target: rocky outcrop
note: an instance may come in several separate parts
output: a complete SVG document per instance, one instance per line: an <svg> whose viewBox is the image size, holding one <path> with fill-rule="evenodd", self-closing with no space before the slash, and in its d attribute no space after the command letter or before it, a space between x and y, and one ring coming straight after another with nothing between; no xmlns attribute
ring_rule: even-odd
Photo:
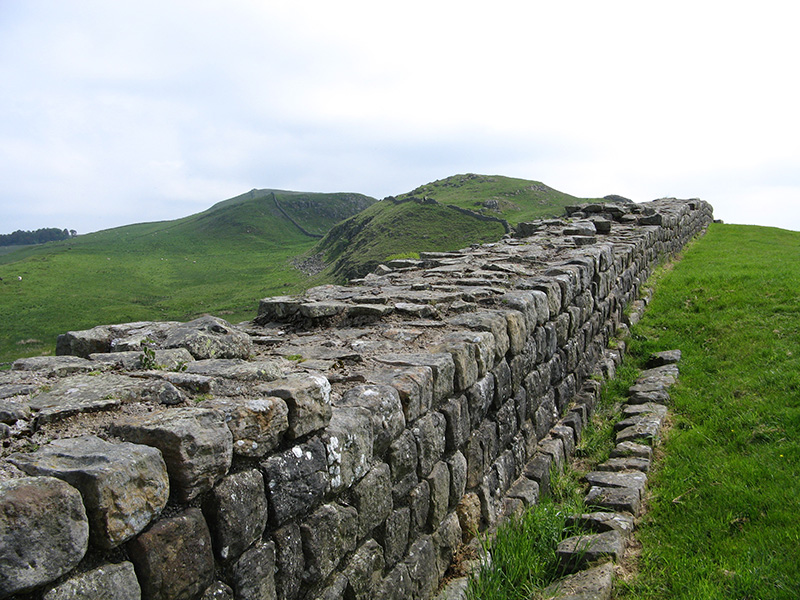
<svg viewBox="0 0 800 600"><path fill-rule="evenodd" d="M606 347L658 261L678 251L712 220L711 208L702 201L659 200L645 205L618 204L577 206L572 218L531 223L500 242L451 253L422 253L419 260L394 262L348 286L320 286L298 296L263 299L253 322L233 325L213 316L186 323L136 323L101 327L60 337L57 357L16 362L12 371L0 375L0 418L3 426L0 501L16 507L1 512L3 544L16 558L0 562L0 598L29 591L36 599L96 580L127 581L132 563L143 598L430 598L459 544L548 493L550 469L564 465L592 411L599 388L596 376L612 375L621 354ZM663 366L648 374L631 396L633 404L619 432L624 479L610 467L591 475L600 495L618 496L636 510L643 436L658 436L652 426L672 370ZM91 534L92 552L84 559Z"/></svg>

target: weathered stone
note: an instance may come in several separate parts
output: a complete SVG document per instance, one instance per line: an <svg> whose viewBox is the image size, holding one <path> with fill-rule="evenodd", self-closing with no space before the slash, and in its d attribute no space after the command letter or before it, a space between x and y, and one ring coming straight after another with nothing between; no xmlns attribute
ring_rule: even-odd
<svg viewBox="0 0 800 600"><path fill-rule="evenodd" d="M200 600L234 600L234 592L228 585L219 581L216 581L208 587L200 598Z"/></svg>
<svg viewBox="0 0 800 600"><path fill-rule="evenodd" d="M88 373L97 369L97 365L86 359L75 356L38 356L19 359L13 362L11 369L21 371L34 371L43 375L52 377L56 376L61 377L74 374Z"/></svg>
<svg viewBox="0 0 800 600"><path fill-rule="evenodd" d="M305 561L304 581L308 583L314 583L324 579L331 574L345 555L355 549L356 545L357 521L358 517L355 508L334 504L327 504L320 507L301 524L301 531Z"/></svg>
<svg viewBox="0 0 800 600"><path fill-rule="evenodd" d="M587 473L584 477L585 481L592 486L610 487L617 488L630 488L638 490L640 494L646 485L647 480L647 476L640 471L626 471L622 472L602 471L594 471Z"/></svg>
<svg viewBox="0 0 800 600"><path fill-rule="evenodd" d="M411 513L411 538L414 539L421 532L427 531L427 525L429 521L430 511L430 485L427 480L423 480L417 486L412 489L408 495L408 502Z"/></svg>
<svg viewBox="0 0 800 600"><path fill-rule="evenodd" d="M232 582L236 600L277 600L275 581L275 548L272 542L260 543L245 552L232 568Z"/></svg>
<svg viewBox="0 0 800 600"><path fill-rule="evenodd" d="M650 465L650 460L642 458L632 457L621 457L619 458L612 458L596 466L596 469L600 471L616 471L637 470L645 473L649 471Z"/></svg>
<svg viewBox="0 0 800 600"><path fill-rule="evenodd" d="M435 547L430 536L423 536L411 545L405 562L412 582L414 591L413 598L430 598L438 587L438 572Z"/></svg>
<svg viewBox="0 0 800 600"><path fill-rule="evenodd" d="M633 516L627 513L609 512L595 512L571 516L567 520L567 525L594 532L601 533L606 531L617 530L626 538L630 536L634 530L635 525Z"/></svg>
<svg viewBox="0 0 800 600"><path fill-rule="evenodd" d="M372 418L369 410L359 407L335 407L329 424L322 437L327 453L327 461L330 478L330 487L333 492L338 492L348 487L365 475L371 462L374 443L373 438Z"/></svg>
<svg viewBox="0 0 800 600"><path fill-rule="evenodd" d="M165 350L161 349L151 349L153 355L149 357L142 351L133 350L121 352L93 353L88 356L93 363L99 363L105 366L113 366L131 370L154 369L171 371L183 368L195 359L185 348L178 348ZM95 365L96 370L99 365Z"/></svg>
<svg viewBox="0 0 800 600"><path fill-rule="evenodd" d="M258 470L248 470L226 476L208 494L203 504L203 511L211 533L215 552L221 561L235 560L252 544L261 537L267 522L268 508L263 477Z"/></svg>
<svg viewBox="0 0 800 600"><path fill-rule="evenodd" d="M192 407L176 409L115 424L112 429L115 435L126 441L153 446L161 450L169 474L171 489L181 501L186 502L212 488L214 484L226 474L232 463L232 435L225 423L223 415L218 411Z"/></svg>
<svg viewBox="0 0 800 600"><path fill-rule="evenodd" d="M433 380L433 403L436 405L453 394L454 388L455 366L450 353L432 353L428 354L399 354L389 355L377 358L382 363L391 365L416 367L425 366L432 370ZM407 413L406 419L411 420Z"/></svg>
<svg viewBox="0 0 800 600"><path fill-rule="evenodd" d="M141 600L141 591L132 563L124 562L116 564L108 563L94 569L71 578L53 588L43 596L43 600L77 600L82 599L111 600Z"/></svg>
<svg viewBox="0 0 800 600"><path fill-rule="evenodd" d="M189 322L176 325L170 329L163 343L163 348L185 348L197 359L222 358L248 358L253 352L253 347L250 337L245 333L238 330L225 320L211 316L204 316Z"/></svg>
<svg viewBox="0 0 800 600"><path fill-rule="evenodd" d="M449 504L450 508L454 508L458 503L464 493L466 488L467 472L468 465L465 457L459 450L447 459L450 475L450 497Z"/></svg>
<svg viewBox="0 0 800 600"><path fill-rule="evenodd" d="M402 563L395 566L386 576L383 580L375 596L383 600L407 600L413 597L413 589L414 585L412 581L406 565Z"/></svg>
<svg viewBox="0 0 800 600"><path fill-rule="evenodd" d="M40 424L56 421L78 414L114 408L124 403L143 400L150 400L165 404L173 404L181 401L182 397L178 390L166 381L136 379L121 375L107 373L95 376L85 375L71 376L57 382L50 391L38 395L30 400L29 406L35 413L36 422Z"/></svg>
<svg viewBox="0 0 800 600"><path fill-rule="evenodd" d="M272 532L272 539L275 545L275 555L276 571L275 580L277 596L281 600L293 600L298 596L302 582L302 576L304 569L304 562L301 533L299 525L295 521L283 526Z"/></svg>
<svg viewBox="0 0 800 600"><path fill-rule="evenodd" d="M638 489L630 488L612 488L608 487L594 486L589 491L585 499L585 504L588 506L612 511L627 512L637 516L641 511L641 495Z"/></svg>
<svg viewBox="0 0 800 600"><path fill-rule="evenodd" d="M533 480L523 476L517 479L507 492L507 496L513 498L517 498L523 501L525 507L529 507L538 503L539 499L539 484Z"/></svg>
<svg viewBox="0 0 800 600"><path fill-rule="evenodd" d="M472 492L468 492L462 498L457 506L456 511L462 531L462 540L466 542L476 536L481 529L481 506L479 496Z"/></svg>
<svg viewBox="0 0 800 600"><path fill-rule="evenodd" d="M510 347L510 341L508 331L508 323L504 315L496 312L484 311L479 312L469 313L455 317L449 321L454 325L464 327L477 331L485 331L491 333L495 340L495 357L496 361L503 360Z"/></svg>
<svg viewBox="0 0 800 600"><path fill-rule="evenodd" d="M89 520L92 543L102 548L112 548L130 539L146 527L165 508L169 495L169 483L166 466L158 450L149 446L128 443L112 444L94 436L83 436L78 438L57 439L30 454L15 454L10 457L10 461L29 475L56 477L65 481L80 491Z"/></svg>
<svg viewBox="0 0 800 600"><path fill-rule="evenodd" d="M440 409L446 420L446 451L454 451L462 448L469 439L470 435L470 418L468 404L466 396L460 396L445 403Z"/></svg>
<svg viewBox="0 0 800 600"><path fill-rule="evenodd" d="M618 443L609 455L613 458L635 457L650 460L652 459L652 447L646 445L628 441L629 442Z"/></svg>
<svg viewBox="0 0 800 600"><path fill-rule="evenodd" d="M353 488L354 505L358 512L358 538L363 540L373 529L379 525L391 514L393 506L392 502L390 468L386 463L377 463Z"/></svg>
<svg viewBox="0 0 800 600"><path fill-rule="evenodd" d="M483 420L492 404L494 400L495 390L495 379L494 375L490 373L478 381L466 391L467 405L470 418L470 427L476 427ZM507 363L503 362L505 368L508 369Z"/></svg>
<svg viewBox="0 0 800 600"><path fill-rule="evenodd" d="M431 349L435 352L449 353L452 358L455 370L454 377L454 391L460 392L466 389L475 383L479 376L478 365L473 347L462 339L456 333L445 336L442 342Z"/></svg>
<svg viewBox="0 0 800 600"><path fill-rule="evenodd" d="M145 345L161 344L169 331L181 323L172 321L158 322L142 321L122 324L98 326L88 330L78 331L71 331L58 336L56 347L56 355L72 355L86 358L93 353L106 353L114 351L141 351Z"/></svg>
<svg viewBox="0 0 800 600"><path fill-rule="evenodd" d="M528 478L534 480L539 486L540 495L544 498L549 497L550 493L550 475L553 462L553 457L549 454L542 452L537 452L525 466L522 473Z"/></svg>
<svg viewBox="0 0 800 600"><path fill-rule="evenodd" d="M431 499L430 502L429 521L428 525L430 530L435 530L439 525L447 513L450 499L450 472L445 462L441 462L436 463L427 478L430 488Z"/></svg>
<svg viewBox="0 0 800 600"><path fill-rule="evenodd" d="M642 415L621 421L615 425L623 428L616 432L616 440L617 444L628 442L644 442L653 443L658 440L660 432L662 419L656 416L651 413Z"/></svg>
<svg viewBox="0 0 800 600"><path fill-rule="evenodd" d="M647 368L652 368L666 365L679 363L681 359L681 350L671 350L651 354L646 363Z"/></svg>
<svg viewBox="0 0 800 600"><path fill-rule="evenodd" d="M371 416L374 442L373 449L373 456L381 457L397 437L403 432L406 423L399 394L395 388L389 386L369 385L361 385L350 389L343 396L340 402L336 402L337 406L355 406L367 409Z"/></svg>
<svg viewBox="0 0 800 600"><path fill-rule="evenodd" d="M356 600L367 600L373 597L381 583L381 577L385 562L381 546L375 541L370 539L363 543L355 552L344 569L344 573L348 581L348 585L345 593L347 597Z"/></svg>
<svg viewBox="0 0 800 600"><path fill-rule="evenodd" d="M264 398L216 398L198 403L198 407L216 410L223 414L225 422L232 434L234 454L242 456L260 458L276 448L281 442L288 428L288 409L283 399L275 397Z"/></svg>
<svg viewBox="0 0 800 600"><path fill-rule="evenodd" d="M14 593L26 591L52 581L68 572L78 564L88 550L89 526L80 493L66 482L51 477L23 477L0 482L0 597L5 598Z"/></svg>
<svg viewBox="0 0 800 600"><path fill-rule="evenodd" d="M276 360L268 360L246 361L241 359L225 358L213 358L194 361L186 365L186 372L214 377L218 377L240 381L271 381L277 379L281 376L280 362Z"/></svg>
<svg viewBox="0 0 800 600"><path fill-rule="evenodd" d="M393 511L387 518L382 528L378 540L383 546L386 565L391 567L404 557L409 537L411 513L409 507L403 507Z"/></svg>
<svg viewBox="0 0 800 600"><path fill-rule="evenodd" d="M189 508L177 516L157 521L153 526L127 544L130 559L135 565L143 597L155 600L192 600L201 594L213 581L214 562L210 535L200 509Z"/></svg>
<svg viewBox="0 0 800 600"><path fill-rule="evenodd" d="M446 443L446 419L441 413L432 412L417 420L412 430L417 444L418 454L418 474L420 478L426 477L434 466L443 456Z"/></svg>
<svg viewBox="0 0 800 600"><path fill-rule="evenodd" d="M281 398L286 402L289 412L288 416L289 426L287 434L290 439L294 439L323 428L328 425L332 414L330 395L331 387L329 381L320 373L305 373L291 376L258 386L257 390L268 396L275 396Z"/></svg>
<svg viewBox="0 0 800 600"><path fill-rule="evenodd" d="M571 537L559 543L556 552L564 568L573 572L579 570L595 561L605 558L610 558L618 562L624 551L624 538L618 531L613 530L602 533L596 534L585 534Z"/></svg>
<svg viewBox="0 0 800 600"><path fill-rule="evenodd" d="M401 401L406 422L412 422L429 410L433 401L433 372L431 368L426 366L419 367L387 368L369 373L367 379L370 383L390 385L397 390Z"/></svg>
<svg viewBox="0 0 800 600"><path fill-rule="evenodd" d="M458 517L455 513L449 513L442 521L432 538L437 551L437 560L438 578L441 580L445 575L452 562L457 549L461 546L461 542L463 533L461 529Z"/></svg>
<svg viewBox="0 0 800 600"><path fill-rule="evenodd" d="M548 586L543 593L544 598L548 600L610 600L613 590L614 572L612 563L608 562L566 577Z"/></svg>
<svg viewBox="0 0 800 600"><path fill-rule="evenodd" d="M416 440L411 430L406 430L391 444L388 456L393 486L392 492L394 500L399 503L419 481L417 473L418 453Z"/></svg>
<svg viewBox="0 0 800 600"><path fill-rule="evenodd" d="M261 463L265 477L266 487L269 503L270 519L277 524L282 524L292 518L311 510L323 497L329 486L330 479L325 446L319 438L313 438L307 442L275 455L269 457Z"/></svg>

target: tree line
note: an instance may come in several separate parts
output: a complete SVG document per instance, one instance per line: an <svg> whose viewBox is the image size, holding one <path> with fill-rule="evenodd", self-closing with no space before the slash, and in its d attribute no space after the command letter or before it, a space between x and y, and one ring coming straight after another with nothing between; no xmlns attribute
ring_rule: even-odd
<svg viewBox="0 0 800 600"><path fill-rule="evenodd" d="M59 241L68 239L77 236L77 232L73 230L53 228L42 228L34 231L29 231L17 230L10 234L0 234L0 246L21 245L39 244L52 241Z"/></svg>

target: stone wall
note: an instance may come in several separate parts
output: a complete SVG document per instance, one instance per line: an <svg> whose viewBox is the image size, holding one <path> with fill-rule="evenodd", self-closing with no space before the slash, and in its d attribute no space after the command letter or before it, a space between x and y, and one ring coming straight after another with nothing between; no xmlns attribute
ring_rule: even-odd
<svg viewBox="0 0 800 600"><path fill-rule="evenodd" d="M600 377L613 371L618 355L607 347L652 269L704 230L714 217L705 201L664 199L644 204L595 204L568 208L568 218L524 224L500 242L451 253L422 253L420 260L395 260L349 286L321 286L299 296L262 299L255 321L234 326L210 315L189 323L151 322L98 327L59 336L56 356L21 359L0 376L0 598L72 598L86 590L107 589L107 598L280 598L431 598L460 544L548 493L550 468L569 457L596 401Z"/></svg>

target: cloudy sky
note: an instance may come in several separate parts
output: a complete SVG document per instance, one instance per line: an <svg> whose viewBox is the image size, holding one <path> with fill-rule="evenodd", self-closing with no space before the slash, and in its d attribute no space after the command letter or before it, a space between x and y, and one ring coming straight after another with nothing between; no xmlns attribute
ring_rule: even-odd
<svg viewBox="0 0 800 600"><path fill-rule="evenodd" d="M73 228L82 233L125 224L182 217L255 187L310 191L356 191L380 198L458 173L498 174L541 181L562 191L585 197L620 194L639 202L665 196L700 197L714 204L716 216L728 222L767 225L800 230L800 92L796 72L800 46L794 2L763 0L757 3L691 1L653 2L425 1L146 0L0 0L0 233L43 227Z"/></svg>

